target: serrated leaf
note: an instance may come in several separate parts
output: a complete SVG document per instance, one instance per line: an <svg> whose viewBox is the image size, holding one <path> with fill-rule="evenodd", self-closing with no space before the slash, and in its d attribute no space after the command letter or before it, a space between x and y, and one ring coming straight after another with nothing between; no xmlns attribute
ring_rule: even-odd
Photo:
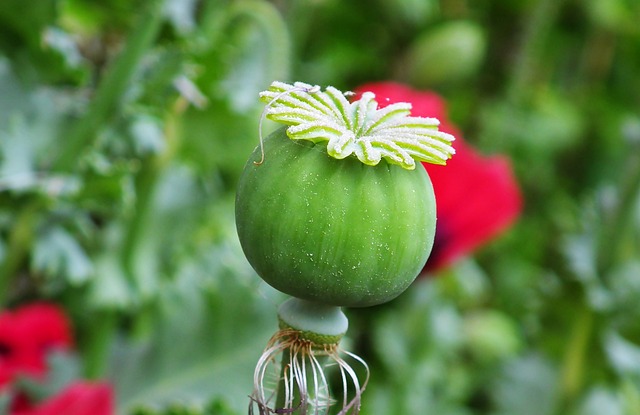
<svg viewBox="0 0 640 415"><path fill-rule="evenodd" d="M32 263L33 268L37 271L42 272L48 276L61 278L67 280L73 284L79 284L88 280L93 270L93 266L91 261L80 244L76 240L75 238L62 227L56 226L43 233L36 241L34 248Z"/></svg>

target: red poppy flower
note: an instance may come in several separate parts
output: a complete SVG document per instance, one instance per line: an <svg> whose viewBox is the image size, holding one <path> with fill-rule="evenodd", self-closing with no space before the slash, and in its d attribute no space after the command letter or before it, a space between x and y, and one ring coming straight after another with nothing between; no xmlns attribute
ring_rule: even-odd
<svg viewBox="0 0 640 415"><path fill-rule="evenodd" d="M17 369L16 356L16 351L19 347L19 337L17 327L13 320L13 315L7 312L0 313L0 389L12 380Z"/></svg>
<svg viewBox="0 0 640 415"><path fill-rule="evenodd" d="M424 270L432 272L445 267L461 257L470 253L492 239L512 225L522 211L522 197L508 159L501 156L486 157L481 155L463 141L457 128L449 123L444 101L435 93L424 91L417 91L401 84L390 82L365 84L356 90L357 94L367 91L373 92L381 107L397 102L408 102L412 104L412 116L433 117L441 120L440 129L455 136L454 146L456 153L445 166L423 163L429 174L433 184L437 203L437 226L433 251Z"/></svg>
<svg viewBox="0 0 640 415"><path fill-rule="evenodd" d="M102 383L76 382L72 384L59 394L47 400L34 408L23 411L14 411L11 415L110 415L114 414L114 406L112 389L108 384Z"/></svg>
<svg viewBox="0 0 640 415"><path fill-rule="evenodd" d="M56 349L65 350L71 348L73 344L70 325L64 313L56 305L44 303L34 303L22 307L12 312L8 311L0 313L0 387L10 382L19 374L27 374L34 377L42 377L46 371L46 359L49 352Z"/></svg>

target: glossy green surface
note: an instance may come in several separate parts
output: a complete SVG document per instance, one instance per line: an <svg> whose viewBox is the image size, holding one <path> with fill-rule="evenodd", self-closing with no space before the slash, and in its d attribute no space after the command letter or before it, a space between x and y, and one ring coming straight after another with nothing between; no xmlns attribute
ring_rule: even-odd
<svg viewBox="0 0 640 415"><path fill-rule="evenodd" d="M240 179L236 200L236 222L238 233L245 255L258 274L274 288L296 297L326 304L345 306L369 306L386 302L396 297L408 287L423 267L431 250L435 229L435 202L431 183L425 170L419 167L412 171L384 163L374 167L365 165L354 158L338 160L329 157L323 145L289 140L283 127L265 139L265 162L261 165L254 165L260 158L259 148L252 154Z"/></svg>
<svg viewBox="0 0 640 415"><path fill-rule="evenodd" d="M329 305L320 304L293 297L291 297L278 307L278 314L279 326L281 329L286 328L296 330L301 338L311 341L317 346L333 344L337 344L347 331L349 323L346 316L340 307Z"/></svg>

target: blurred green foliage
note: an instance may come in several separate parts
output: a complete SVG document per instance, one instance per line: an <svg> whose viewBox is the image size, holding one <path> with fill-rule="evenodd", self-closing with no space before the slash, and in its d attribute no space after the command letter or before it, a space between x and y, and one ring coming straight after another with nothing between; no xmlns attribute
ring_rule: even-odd
<svg viewBox="0 0 640 415"><path fill-rule="evenodd" d="M633 0L525 0L521 1L415 0L340 1L336 0L146 0L41 0L33 2L4 0L0 5L0 301L8 306L43 297L65 304L74 320L85 377L108 377L116 387L121 414L244 414L252 387L252 368L276 323L274 310L282 297L259 280L244 259L236 239L233 218L234 187L247 156L255 145L261 108L256 95L273 80L300 81L349 89L373 80L395 80L442 93L466 139L485 152L510 155L526 198L526 211L516 227L476 255L453 266L435 279L420 279L404 295L389 304L365 310L347 310L352 320L349 336L352 347L370 362L372 377L364 399L362 414L515 415L640 415L640 25L640 3Z"/></svg>

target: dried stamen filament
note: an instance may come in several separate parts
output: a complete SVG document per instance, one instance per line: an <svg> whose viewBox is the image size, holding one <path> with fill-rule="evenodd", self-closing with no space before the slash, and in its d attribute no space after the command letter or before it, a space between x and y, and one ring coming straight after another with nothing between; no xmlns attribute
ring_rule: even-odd
<svg viewBox="0 0 640 415"><path fill-rule="evenodd" d="M281 306L279 312L281 328L270 339L258 363L254 373L254 388L251 398L249 414L254 414L254 408L258 407L258 414L283 414L292 413L320 415L328 413L331 406L339 402L331 396L328 372L337 366L341 380L342 397L339 415L359 414L361 396L366 386L369 375L367 364L355 354L342 350L339 346L339 342L347 327L346 318L339 308L320 305L293 298ZM304 326L313 314L312 309L318 309L317 322L307 325L316 328L321 327L325 329L321 332L291 327L289 321L294 320L298 326ZM365 375L364 381L360 382L357 371L348 362L353 361L363 368ZM277 384L269 381L269 372L275 373Z"/></svg>

